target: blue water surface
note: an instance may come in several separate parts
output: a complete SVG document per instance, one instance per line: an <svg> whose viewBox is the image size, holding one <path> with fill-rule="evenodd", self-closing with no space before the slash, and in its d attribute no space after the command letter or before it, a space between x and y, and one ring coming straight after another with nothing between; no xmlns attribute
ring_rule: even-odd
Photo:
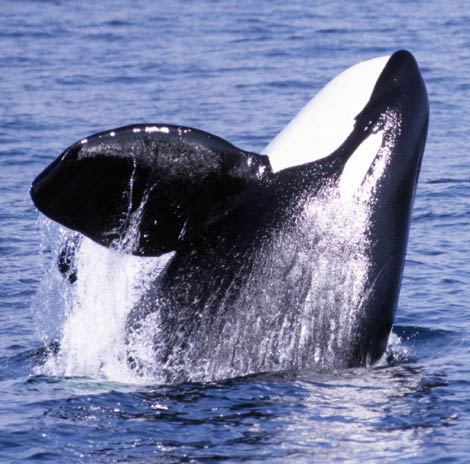
<svg viewBox="0 0 470 464"><path fill-rule="evenodd" d="M0 349L0 462L276 462L280 463L359 462L465 463L470 461L470 231L469 86L470 56L470 9L467 1L383 1L359 2L245 1L80 1L17 0L3 3L0 19ZM62 308L45 304L38 289L48 274L44 263L54 245L45 240L28 190L33 179L72 142L93 133L131 123L162 122L193 126L218 135L247 150L260 151L318 89L343 69L357 62L390 53L404 47L415 54L429 92L431 112L430 128L416 198L402 289L387 360L375 367L330 373L301 372L269 373L212 383L169 386L122 384L109 379L41 374L38 368L47 356L44 326L55 322L60 333Z"/></svg>

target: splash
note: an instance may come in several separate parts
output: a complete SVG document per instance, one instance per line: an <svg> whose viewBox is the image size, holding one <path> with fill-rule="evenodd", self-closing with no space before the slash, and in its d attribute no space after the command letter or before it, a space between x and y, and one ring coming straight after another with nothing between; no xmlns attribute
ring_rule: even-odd
<svg viewBox="0 0 470 464"><path fill-rule="evenodd" d="M45 257L47 271L38 295L39 304L36 309L36 320L41 336L46 344L53 340L58 340L60 348L57 354L51 354L44 365L37 367L37 373L65 376L85 376L131 383L142 382L128 366L126 361L125 326L127 315L145 290L148 283L158 275L170 256L155 259L135 257L121 249L108 249L96 244L87 238L81 238L75 253L75 262L77 278L73 285L66 282L56 269L57 256L67 241L76 239L75 234L53 224L47 220L43 220L41 226L44 241L55 237L57 245L55 250L49 250ZM128 237L123 242L127 247L129 243Z"/></svg>
<svg viewBox="0 0 470 464"><path fill-rule="evenodd" d="M215 302L208 298L195 315L198 319L191 333L170 333L162 322L158 301L151 301L155 308L144 318L138 330L127 333L126 322L130 313L148 292L172 256L168 254L160 258L133 257L130 252L139 241L138 225L143 205L133 214L126 233L112 249L106 249L85 238L81 239L76 251L77 280L73 285L67 284L55 268L56 257L72 233L60 228L54 233L58 248L46 254L49 267L40 292L43 325L42 330L44 340L58 339L60 348L38 371L51 375L82 376L132 383L159 383L187 381L210 381L260 372L311 368L328 369L346 365L362 318L370 267L368 230L369 226L372 194L388 161L389 151L386 143L374 163L374 168L364 181L358 194L343 199L337 186L327 186L313 197L304 199L301 212L265 243L256 253L255 259L238 270L238 288L227 290L227 295ZM48 321L53 330L44 330L44 321ZM50 233L44 235L44 241L51 240ZM166 342L171 339L171 350Z"/></svg>

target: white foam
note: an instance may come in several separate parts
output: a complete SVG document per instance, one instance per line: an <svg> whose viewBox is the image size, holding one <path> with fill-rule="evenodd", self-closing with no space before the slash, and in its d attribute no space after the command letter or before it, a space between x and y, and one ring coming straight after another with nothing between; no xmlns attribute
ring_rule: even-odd
<svg viewBox="0 0 470 464"><path fill-rule="evenodd" d="M153 312L146 317L137 333L126 334L126 321L130 312L145 294L170 257L141 258L99 246L86 238L77 252L78 280L72 285L64 283L62 297L65 315L56 322L60 324L59 351L37 370L48 375L82 376L128 383L164 383L184 380L205 381L228 378L263 371L342 365L354 339L357 320L361 317L362 304L368 272L367 238L364 232L368 228L369 208L358 195L345 203L334 186L328 186L322 194L308 199L295 223L283 228L258 251L253 268L237 270L246 277L235 302L230 294L219 302L220 320L215 326L211 306L201 306L198 316L201 320L198 330L181 339L176 332L171 340L175 344L164 362L158 350L167 351L167 346L159 346L158 340L168 340L159 321L158 301ZM129 355L139 362L139 371L132 369L127 360ZM54 275L63 281L55 270Z"/></svg>
<svg viewBox="0 0 470 464"><path fill-rule="evenodd" d="M84 237L76 255L77 281L67 291L67 299L65 303L65 318L60 336L60 352L55 356L51 356L41 369L44 373L69 376L88 376L99 379L105 379L123 382L137 382L141 381L127 365L126 336L125 330L127 315L137 302L144 291L146 283L158 274L169 257L145 259L107 249Z"/></svg>

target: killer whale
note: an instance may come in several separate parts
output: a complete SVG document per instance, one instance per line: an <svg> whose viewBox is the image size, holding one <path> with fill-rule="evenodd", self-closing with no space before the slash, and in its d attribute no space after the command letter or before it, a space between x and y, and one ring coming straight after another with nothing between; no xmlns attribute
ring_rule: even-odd
<svg viewBox="0 0 470 464"><path fill-rule="evenodd" d="M392 55L358 64L340 75L321 91L265 149L265 156L242 150L218 137L189 127L160 124L132 125L96 134L71 145L32 184L30 196L43 214L107 247L122 248L138 256L158 256L172 251L173 257L129 315L127 329L130 363L138 370L159 368L169 381L200 378L207 379L271 370L311 367L359 367L377 361L384 353L394 317L405 257L411 211L426 137L429 113L426 90L416 62L409 52L399 51ZM154 356L150 364L138 358L133 348L149 330L154 331ZM333 208L332 221L320 224ZM330 237L332 224L338 230Z"/></svg>

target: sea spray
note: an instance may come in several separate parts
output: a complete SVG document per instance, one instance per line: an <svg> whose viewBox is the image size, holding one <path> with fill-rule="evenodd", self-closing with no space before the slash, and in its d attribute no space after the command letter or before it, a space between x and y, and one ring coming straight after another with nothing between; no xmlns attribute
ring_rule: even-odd
<svg viewBox="0 0 470 464"><path fill-rule="evenodd" d="M386 143L357 194L343 198L337 185L328 185L314 195L303 198L298 213L270 236L254 253L255 257L235 270L236 282L217 302L207 295L193 316L198 320L191 332L181 331L185 321L179 321L172 333L163 323L160 302L154 295L160 273L171 258L171 253L158 258L135 257L131 253L138 242L142 204L131 216L126 232L110 250L83 238L75 253L76 283L49 284L48 279L57 280L60 276L56 269L45 277L45 286L51 292L59 290L59 299L63 306L57 321L56 337L60 347L57 354L51 355L40 371L55 375L78 375L127 382L158 383L188 381L210 381L265 371L293 370L306 368L329 369L347 365L364 314L362 310L367 299L370 263L368 234L372 193L387 162L389 153ZM143 314L137 328L129 331L127 323L130 312ZM59 243L62 247L71 234L59 228ZM193 283L189 281L184 283L189 289ZM57 246L55 257L61 252Z"/></svg>
<svg viewBox="0 0 470 464"><path fill-rule="evenodd" d="M50 355L46 363L38 368L39 372L52 375L83 376L127 382L140 382L142 378L137 378L127 364L125 328L127 316L148 283L159 273L168 258L139 258L127 253L105 248L86 238L82 238L73 257L78 279L72 284L68 283L55 268L55 261L60 251L58 246L51 257L53 262L48 273L44 277L38 297L42 300L41 308L48 306L56 309L55 328L53 323L54 315L49 315L48 328L43 327L41 331L44 342L54 339L59 345L58 352ZM67 239L73 239L73 233L62 228L58 228L58 244L64 246Z"/></svg>

